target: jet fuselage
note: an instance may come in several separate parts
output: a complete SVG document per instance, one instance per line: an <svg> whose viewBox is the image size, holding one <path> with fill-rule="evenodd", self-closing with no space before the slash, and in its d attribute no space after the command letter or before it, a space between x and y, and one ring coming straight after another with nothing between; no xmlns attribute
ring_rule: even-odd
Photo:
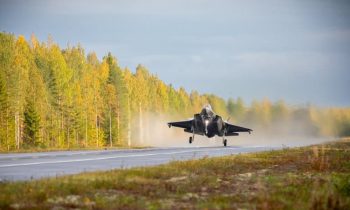
<svg viewBox="0 0 350 210"><path fill-rule="evenodd" d="M170 122L167 123L169 127L173 126L183 128L185 132L191 133L193 135L189 137L189 143L192 143L195 135L204 135L210 138L216 135L222 137L223 137L223 143L225 147L227 144L227 139L225 139L225 136L239 136L238 132L251 132L251 129L238 126L229 123L224 121L221 116L215 114L212 110L210 105L206 105L201 111L200 113L194 115L193 119L186 120L182 121Z"/></svg>
<svg viewBox="0 0 350 210"><path fill-rule="evenodd" d="M224 134L224 121L223 121L221 116L216 115L212 110L210 106L205 106L200 113L194 115L193 126L189 129L185 129L185 132L193 133L195 134L204 135L210 138L216 136L214 135L223 136Z"/></svg>

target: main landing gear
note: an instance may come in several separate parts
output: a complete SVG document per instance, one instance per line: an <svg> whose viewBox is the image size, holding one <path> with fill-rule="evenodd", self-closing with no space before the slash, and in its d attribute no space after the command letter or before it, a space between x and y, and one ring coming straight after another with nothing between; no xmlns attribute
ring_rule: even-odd
<svg viewBox="0 0 350 210"><path fill-rule="evenodd" d="M227 145L227 139L225 139L226 129L224 130L223 139L223 144L225 148Z"/></svg>
<svg viewBox="0 0 350 210"><path fill-rule="evenodd" d="M223 142L223 144L226 148L227 144L227 139L224 139Z"/></svg>
<svg viewBox="0 0 350 210"><path fill-rule="evenodd" d="M191 129L192 131L192 135L193 136L189 137L189 144L191 144L194 140L195 132L194 134L194 129L193 125Z"/></svg>

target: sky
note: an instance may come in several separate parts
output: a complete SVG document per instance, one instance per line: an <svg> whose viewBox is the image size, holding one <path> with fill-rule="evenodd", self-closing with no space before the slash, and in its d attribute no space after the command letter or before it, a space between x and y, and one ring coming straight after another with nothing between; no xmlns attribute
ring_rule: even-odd
<svg viewBox="0 0 350 210"><path fill-rule="evenodd" d="M139 63L146 66L152 74L156 74L160 79L176 88L183 87L188 91L196 90L202 93L213 93L226 99L241 97L248 103L255 99L260 100L268 97L273 102L282 99L292 105L340 106L350 107L350 1L342 0L175 0L118 0L112 1L102 0L98 1L80 0L28 0L24 1L14 0L0 0L0 30L18 35L22 34L28 39L33 32L41 41L46 41L49 35L63 48L80 43L87 52L95 51L100 59L109 52L116 56L121 67L127 67L133 71Z"/></svg>

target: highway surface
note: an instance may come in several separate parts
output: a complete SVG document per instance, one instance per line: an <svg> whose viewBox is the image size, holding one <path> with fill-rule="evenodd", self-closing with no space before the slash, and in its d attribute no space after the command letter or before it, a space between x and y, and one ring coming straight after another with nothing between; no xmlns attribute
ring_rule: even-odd
<svg viewBox="0 0 350 210"><path fill-rule="evenodd" d="M257 146L243 147L220 147L197 147L175 148L161 148L110 150L88 151L65 151L55 152L25 153L0 154L0 181L11 181L37 179L45 177L73 174L88 171L92 171L107 170L119 168L127 168L141 166L157 165L167 163L176 160L186 160L207 157L221 156L235 154L271 150L279 147L261 147Z"/></svg>

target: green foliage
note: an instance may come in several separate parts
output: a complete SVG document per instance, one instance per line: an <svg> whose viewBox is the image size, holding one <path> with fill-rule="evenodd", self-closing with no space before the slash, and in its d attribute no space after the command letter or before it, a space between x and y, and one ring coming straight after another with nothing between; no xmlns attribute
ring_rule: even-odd
<svg viewBox="0 0 350 210"><path fill-rule="evenodd" d="M227 108L228 114L234 119L231 119L235 122L240 121L242 121L245 114L246 109L243 100L239 96L235 103L234 99L230 98L227 103Z"/></svg>
<svg viewBox="0 0 350 210"><path fill-rule="evenodd" d="M49 38L48 42L39 42L33 34L29 45L23 36L16 37L12 34L0 33L0 150L7 150L20 149L23 144L52 148L89 147L99 147L113 145L128 145L142 143L143 137L152 131L148 130L152 122L147 119L150 113L156 116L168 116L180 118L186 118L200 111L204 104L210 103L216 113L223 116L225 120L230 117L232 122L258 130L276 133L282 127L292 134L305 132L311 135L340 136L350 136L350 108L342 108L320 109L313 107L293 107L286 105L284 101L273 103L266 99L259 101L253 101L251 105L246 105L240 97L227 100L212 94L200 94L195 91L189 93L183 88L176 89L171 84L167 85L156 76L151 74L145 66L138 65L134 71L119 66L116 58L110 52L100 61L94 52L85 55L84 49L79 45L62 49Z"/></svg>
<svg viewBox="0 0 350 210"><path fill-rule="evenodd" d="M39 134L40 124L40 117L36 111L33 103L32 102L28 102L26 108L24 112L24 141L25 145L30 146L36 146L38 143Z"/></svg>

